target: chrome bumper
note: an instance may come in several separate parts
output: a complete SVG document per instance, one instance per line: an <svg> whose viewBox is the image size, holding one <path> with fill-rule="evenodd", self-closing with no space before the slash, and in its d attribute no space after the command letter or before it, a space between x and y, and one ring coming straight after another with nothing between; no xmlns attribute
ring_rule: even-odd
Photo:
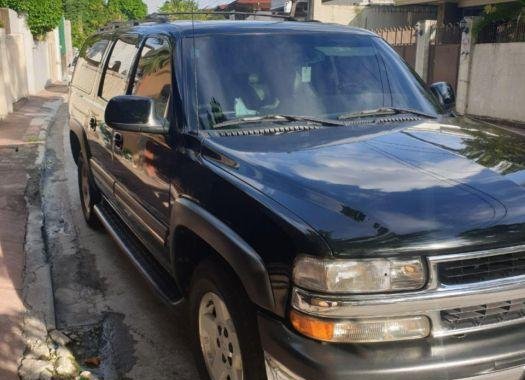
<svg viewBox="0 0 525 380"><path fill-rule="evenodd" d="M461 379L459 380L523 380L525 372L525 368L521 367L514 368L507 370L494 372L484 375L483 375Z"/></svg>

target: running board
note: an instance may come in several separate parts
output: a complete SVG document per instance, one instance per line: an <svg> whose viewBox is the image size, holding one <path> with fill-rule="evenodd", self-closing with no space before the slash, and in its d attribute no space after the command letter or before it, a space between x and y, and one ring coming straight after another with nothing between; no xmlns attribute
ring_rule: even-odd
<svg viewBox="0 0 525 380"><path fill-rule="evenodd" d="M144 246L107 202L104 198L101 203L94 206L94 211L107 231L151 286L164 302L172 306L179 304L183 299L173 278L156 260L147 250Z"/></svg>

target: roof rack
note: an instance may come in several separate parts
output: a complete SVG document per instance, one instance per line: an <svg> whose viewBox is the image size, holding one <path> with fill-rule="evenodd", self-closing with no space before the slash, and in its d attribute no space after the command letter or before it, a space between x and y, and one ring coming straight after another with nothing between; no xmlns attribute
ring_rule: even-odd
<svg viewBox="0 0 525 380"><path fill-rule="evenodd" d="M207 15L214 16L212 15L233 16L243 16L247 17L251 16L258 17L266 17L280 19L290 21L299 21L298 19L290 15L271 13L226 11L198 11L194 12L158 12L147 15L143 21L132 20L119 22L111 22L103 27L99 28L99 32L109 31L113 31L116 29L140 25L143 22L150 22L165 23L171 21L170 17L175 16L202 15Z"/></svg>
<svg viewBox="0 0 525 380"><path fill-rule="evenodd" d="M139 21L131 20L129 21L115 22L111 22L100 28L99 29L100 32L106 31L110 31L121 28L126 27L136 26L139 25Z"/></svg>
<svg viewBox="0 0 525 380"><path fill-rule="evenodd" d="M170 16L206 15L215 16L213 15L232 16L246 16L263 17L276 18L291 21L296 21L296 18L290 15L277 14L269 13L247 12L227 11L198 11L194 12L161 12L153 13L147 16L144 21L147 22L170 22Z"/></svg>

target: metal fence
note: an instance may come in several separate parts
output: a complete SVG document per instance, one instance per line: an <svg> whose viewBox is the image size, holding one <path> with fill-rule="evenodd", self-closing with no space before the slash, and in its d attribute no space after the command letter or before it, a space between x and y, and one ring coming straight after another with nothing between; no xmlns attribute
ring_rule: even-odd
<svg viewBox="0 0 525 380"><path fill-rule="evenodd" d="M507 22L498 22L492 23L486 26L479 31L477 37L477 43L496 43L519 42L525 42L525 20L512 20Z"/></svg>
<svg viewBox="0 0 525 380"><path fill-rule="evenodd" d="M440 26L433 26L433 32L431 38L431 44L437 45L452 44L459 44L461 41L461 36L462 32L459 23L453 23Z"/></svg>
<svg viewBox="0 0 525 380"><path fill-rule="evenodd" d="M416 27L412 26L402 26L398 27L389 27L372 30L380 36L392 46L400 46L411 45L416 44L417 35L416 31Z"/></svg>

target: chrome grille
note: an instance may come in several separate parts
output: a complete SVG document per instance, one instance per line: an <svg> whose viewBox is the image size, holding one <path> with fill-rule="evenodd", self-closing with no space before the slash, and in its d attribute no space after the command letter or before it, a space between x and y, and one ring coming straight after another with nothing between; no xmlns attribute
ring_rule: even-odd
<svg viewBox="0 0 525 380"><path fill-rule="evenodd" d="M442 284L451 285L456 285L467 284L516 276L525 275L525 251L515 252L506 254L465 259L440 263L438 266L439 279Z"/></svg>
<svg viewBox="0 0 525 380"><path fill-rule="evenodd" d="M525 319L525 299L517 299L515 300L505 301L445 310L441 310L441 325L448 330L453 330L468 329L483 326L487 326L504 322L513 321L520 319Z"/></svg>

